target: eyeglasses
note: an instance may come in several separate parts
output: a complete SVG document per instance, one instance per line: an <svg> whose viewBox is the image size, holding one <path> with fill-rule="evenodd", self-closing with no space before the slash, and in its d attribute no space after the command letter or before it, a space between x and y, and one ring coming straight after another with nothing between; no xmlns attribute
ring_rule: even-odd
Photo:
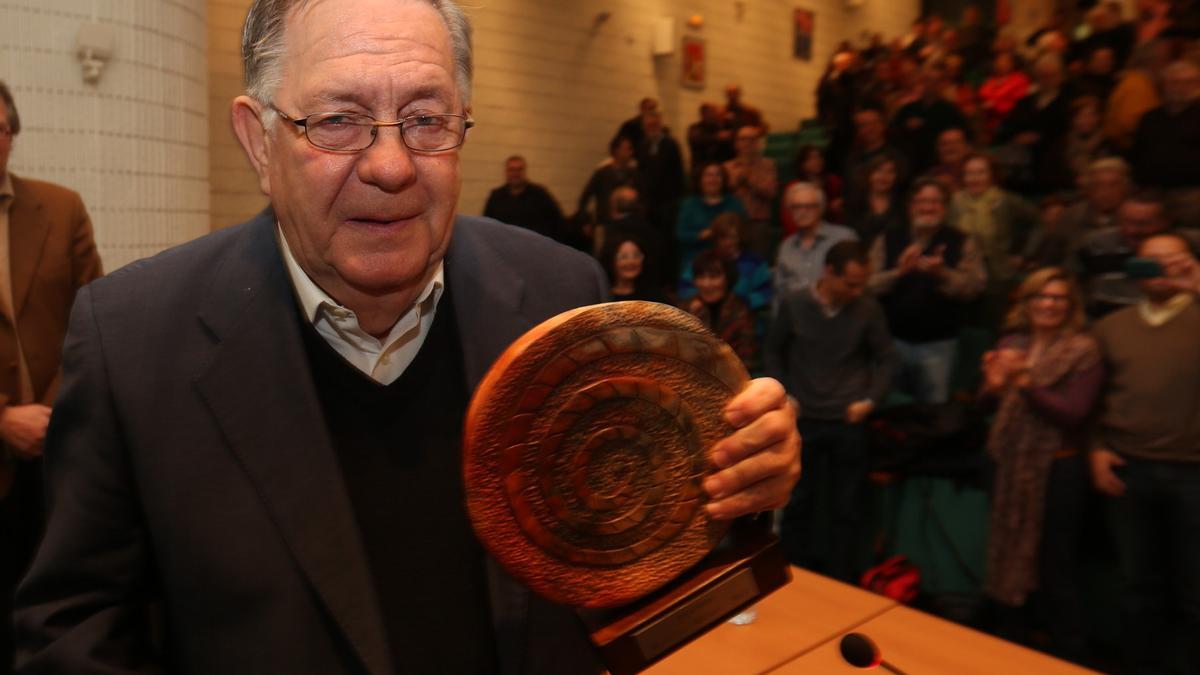
<svg viewBox="0 0 1200 675"><path fill-rule="evenodd" d="M805 202L803 203L792 203L788 205L789 209L794 210L812 210L819 209L821 205L816 202Z"/></svg>
<svg viewBox="0 0 1200 675"><path fill-rule="evenodd" d="M1039 293L1029 297L1030 301L1034 301L1060 303L1063 304L1068 303L1072 300L1069 295L1051 294Z"/></svg>
<svg viewBox="0 0 1200 675"><path fill-rule="evenodd" d="M315 113L302 118L292 118L273 104L268 106L285 119L303 130L308 142L317 148L338 152L357 152L369 148L377 138L379 127L399 126L401 138L406 147L416 152L431 153L447 151L459 147L464 142L466 131L474 126L475 122L465 115L450 113L424 113L389 122L381 122L367 115L339 112Z"/></svg>

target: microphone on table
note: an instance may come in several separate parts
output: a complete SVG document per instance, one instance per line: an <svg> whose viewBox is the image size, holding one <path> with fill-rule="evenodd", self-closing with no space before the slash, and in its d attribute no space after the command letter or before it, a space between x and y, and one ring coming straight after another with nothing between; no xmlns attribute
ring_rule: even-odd
<svg viewBox="0 0 1200 675"><path fill-rule="evenodd" d="M868 669L879 667L896 675L906 675L902 671L882 659L881 652L872 640L862 633L848 633L840 640L840 651L844 660L851 665L860 668Z"/></svg>

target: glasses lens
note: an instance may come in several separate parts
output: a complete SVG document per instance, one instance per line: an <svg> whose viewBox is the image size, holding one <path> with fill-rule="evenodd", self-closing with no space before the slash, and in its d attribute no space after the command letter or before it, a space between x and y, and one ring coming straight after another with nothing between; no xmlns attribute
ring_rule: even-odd
<svg viewBox="0 0 1200 675"><path fill-rule="evenodd" d="M404 141L409 148L420 151L432 152L446 150L456 147L461 143L465 129L465 121L462 117L451 114L438 114L416 116L406 120L403 125Z"/></svg>
<svg viewBox="0 0 1200 675"><path fill-rule="evenodd" d="M371 144L372 120L363 116L333 113L314 115L307 119L306 131L309 141L314 145L328 150L351 151L364 149Z"/></svg>

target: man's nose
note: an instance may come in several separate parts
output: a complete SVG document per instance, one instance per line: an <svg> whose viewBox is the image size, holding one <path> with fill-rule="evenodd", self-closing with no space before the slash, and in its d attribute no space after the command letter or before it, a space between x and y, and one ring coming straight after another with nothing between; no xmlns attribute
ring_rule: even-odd
<svg viewBox="0 0 1200 675"><path fill-rule="evenodd" d="M412 151L405 145L401 137L399 127L381 127L373 144L362 152L356 165L357 174L362 182L373 185L386 192L398 192L413 184L417 175Z"/></svg>

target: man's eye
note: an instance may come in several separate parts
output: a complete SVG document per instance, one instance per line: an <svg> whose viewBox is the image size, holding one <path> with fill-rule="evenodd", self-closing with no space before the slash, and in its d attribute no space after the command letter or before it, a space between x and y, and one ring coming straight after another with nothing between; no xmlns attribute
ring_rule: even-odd
<svg viewBox="0 0 1200 675"><path fill-rule="evenodd" d="M436 127L444 125L444 120L439 116L417 116L409 119L409 124L414 127Z"/></svg>
<svg viewBox="0 0 1200 675"><path fill-rule="evenodd" d="M336 115L321 118L317 121L317 125L323 127L330 128L349 125L353 124L351 117L346 115Z"/></svg>

